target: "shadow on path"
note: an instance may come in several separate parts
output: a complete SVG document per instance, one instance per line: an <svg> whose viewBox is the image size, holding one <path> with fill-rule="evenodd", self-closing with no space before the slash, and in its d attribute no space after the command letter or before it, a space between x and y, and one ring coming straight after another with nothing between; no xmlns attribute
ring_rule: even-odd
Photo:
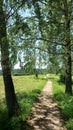
<svg viewBox="0 0 73 130"><path fill-rule="evenodd" d="M49 80L43 90L39 96L36 101L36 103L34 103L32 110L29 117L28 118L27 123L28 125L27 130L65 130L67 129L63 127L63 120L61 118L60 111L58 106L56 102L55 104L55 102L52 95L52 82L50 81Z"/></svg>

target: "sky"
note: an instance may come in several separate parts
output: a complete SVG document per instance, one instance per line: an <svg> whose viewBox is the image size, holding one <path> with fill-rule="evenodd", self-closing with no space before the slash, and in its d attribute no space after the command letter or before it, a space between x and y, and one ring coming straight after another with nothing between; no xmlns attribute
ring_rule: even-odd
<svg viewBox="0 0 73 130"><path fill-rule="evenodd" d="M18 62L14 67L14 69L20 69L20 66Z"/></svg>

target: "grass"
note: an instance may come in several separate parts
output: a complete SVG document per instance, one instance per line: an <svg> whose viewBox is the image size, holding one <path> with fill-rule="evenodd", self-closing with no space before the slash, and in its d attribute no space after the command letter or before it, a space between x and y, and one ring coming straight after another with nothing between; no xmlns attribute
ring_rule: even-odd
<svg viewBox="0 0 73 130"><path fill-rule="evenodd" d="M68 130L73 130L73 94L72 96L65 94L65 85L59 82L59 76L54 75L50 75L50 79L52 80L53 84L53 94L55 98L61 109L61 113L63 118L65 122L65 126L66 126Z"/></svg>
<svg viewBox="0 0 73 130"><path fill-rule="evenodd" d="M0 75L0 130L20 130L20 120L22 119L24 121L26 120L29 114L32 107L32 105L35 101L38 95L39 94L46 83L46 79L44 78L44 74L43 76L41 75L40 74L39 78L34 78L36 77L32 75L30 76L13 76L13 80L15 88L15 90L17 97L20 107L21 111L21 114L19 118L15 117L13 117L10 121L10 123L8 119L6 106L5 99L4 87L2 78ZM21 129L24 130L25 128L24 129L23 125Z"/></svg>
<svg viewBox="0 0 73 130"><path fill-rule="evenodd" d="M5 102L5 98L4 87L2 77L0 77L0 130L23 130L27 129L24 127L26 126L25 123L21 126L20 122L22 118L23 122L24 121L27 119L30 112L32 108L32 104L35 102L38 95L46 83L47 80L43 77L45 76L40 75L38 79L36 78L34 78L36 77L32 75L30 76L13 76L13 80L15 88L15 90L17 97L21 110L21 114L19 118L15 117L13 117L10 121L10 123L8 119L6 106ZM51 74L50 76L49 74L49 79L52 81L53 85L53 94L55 98L55 99L59 105L61 109L61 113L63 118L65 122L65 126L66 126L68 130L73 130L73 94L72 96L65 94L65 86L64 84L59 82L59 76Z"/></svg>

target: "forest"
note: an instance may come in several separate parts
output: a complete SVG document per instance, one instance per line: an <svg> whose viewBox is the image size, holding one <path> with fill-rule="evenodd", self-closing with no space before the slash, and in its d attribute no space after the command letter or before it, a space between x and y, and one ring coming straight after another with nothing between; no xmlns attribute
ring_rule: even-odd
<svg viewBox="0 0 73 130"><path fill-rule="evenodd" d="M49 78L52 82L53 86L53 95L55 99L58 103L60 107L62 115L62 117L65 121L65 125L69 130L73 130L73 108L72 104L73 100L73 95L72 86L73 82L72 78L73 66L73 1L71 0L15 0L0 0L0 64L1 62L0 79L1 82L0 87L1 96L0 100L1 104L0 111L1 114L0 119L0 129L3 130L22 130L26 129L26 120L31 110L33 102L35 102L38 95L42 90L44 86L48 80ZM15 69L15 65L16 65L19 64L19 68ZM5 124L5 126L2 125Z"/></svg>

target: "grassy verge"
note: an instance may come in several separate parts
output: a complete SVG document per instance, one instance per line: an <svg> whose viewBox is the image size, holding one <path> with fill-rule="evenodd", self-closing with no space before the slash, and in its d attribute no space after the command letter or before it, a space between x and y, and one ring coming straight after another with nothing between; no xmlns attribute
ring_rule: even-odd
<svg viewBox="0 0 73 130"><path fill-rule="evenodd" d="M59 82L59 76L54 75L50 75L50 79L52 80L53 84L53 93L55 98L59 105L61 109L62 116L65 122L65 126L66 126L68 130L73 130L73 94L72 96L65 94L65 85Z"/></svg>
<svg viewBox="0 0 73 130"><path fill-rule="evenodd" d="M38 95L39 94L46 83L46 78L45 80L44 75L42 76L38 76L40 77L36 79L35 76L31 75L33 76L13 76L14 86L15 86L15 90L17 97L20 107L21 111L21 114L19 118L15 117L14 116L10 122L9 123L8 119L6 106L5 101L4 87L2 79L2 77L0 77L0 83L1 81L0 88L0 130L20 130L20 123L19 123L21 119L24 121L26 120L29 114L32 107L32 105L35 101ZM23 130L26 128L22 126L21 130L22 129Z"/></svg>

